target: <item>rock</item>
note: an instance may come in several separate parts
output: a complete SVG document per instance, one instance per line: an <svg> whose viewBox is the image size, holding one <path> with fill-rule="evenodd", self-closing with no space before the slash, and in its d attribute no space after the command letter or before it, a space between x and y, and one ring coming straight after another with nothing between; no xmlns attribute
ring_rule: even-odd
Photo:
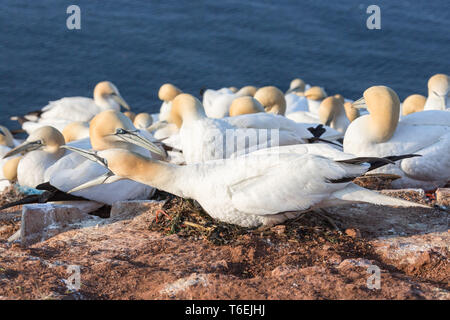
<svg viewBox="0 0 450 320"><path fill-rule="evenodd" d="M45 240L57 234L67 230L80 227L83 221L91 221L99 218L87 214L98 209L104 205L91 201L69 201L71 202L24 205L22 211L22 217L20 233L21 244L26 246L37 242Z"/></svg>
<svg viewBox="0 0 450 320"><path fill-rule="evenodd" d="M380 193L389 196L406 200L420 203L425 204L426 200L425 193L423 189L388 189L384 190L381 190Z"/></svg>
<svg viewBox="0 0 450 320"><path fill-rule="evenodd" d="M354 228L349 228L345 230L345 234L353 238L360 238L361 236L361 234L359 230Z"/></svg>
<svg viewBox="0 0 450 320"><path fill-rule="evenodd" d="M337 268L356 267L368 268L374 265L372 262L366 259L360 258L356 258L358 259L346 259L341 262L337 267Z"/></svg>
<svg viewBox="0 0 450 320"><path fill-rule="evenodd" d="M286 225L278 225L273 227L272 226L271 231L272 231L279 235L280 235L284 234L286 229Z"/></svg>
<svg viewBox="0 0 450 320"><path fill-rule="evenodd" d="M436 204L440 205L441 206L450 207L450 188L438 188L436 191Z"/></svg>
<svg viewBox="0 0 450 320"><path fill-rule="evenodd" d="M160 294L166 294L171 297L175 297L177 293L184 291L188 288L194 286L200 286L207 287L208 283L206 276L207 275L194 273L189 276L184 278L181 278L172 283L167 284L161 291L160 289Z"/></svg>
<svg viewBox="0 0 450 320"><path fill-rule="evenodd" d="M131 218L135 216L139 215L147 211L156 210L161 208L165 201L145 200L133 200L129 201L121 201L113 203L110 214L110 218L114 218L120 216L126 216Z"/></svg>

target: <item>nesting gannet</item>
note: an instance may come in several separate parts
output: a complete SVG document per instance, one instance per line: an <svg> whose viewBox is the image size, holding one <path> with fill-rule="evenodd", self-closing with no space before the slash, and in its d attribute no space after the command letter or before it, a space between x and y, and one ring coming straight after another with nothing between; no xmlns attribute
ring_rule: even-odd
<svg viewBox="0 0 450 320"><path fill-rule="evenodd" d="M291 81L290 86L288 90L285 94L287 95L287 94L295 92L299 92L303 93L305 90L305 86L306 86L305 82L301 79L300 78L296 78Z"/></svg>
<svg viewBox="0 0 450 320"><path fill-rule="evenodd" d="M0 170L0 191L5 190L3 189L10 185L10 181L15 180L15 176L17 176L17 163L20 157L14 157L3 158L8 152L18 144L14 139L10 131L5 127L0 125L0 168L3 170Z"/></svg>
<svg viewBox="0 0 450 320"><path fill-rule="evenodd" d="M229 109L234 99L245 96L255 96L256 88L252 86L245 86L236 92L220 90L214 90L208 89L202 92L203 100L203 104L205 111L206 115L210 118L223 118L229 116Z"/></svg>
<svg viewBox="0 0 450 320"><path fill-rule="evenodd" d="M108 81L99 82L95 87L94 92L94 99L83 97L67 97L56 101L52 101L46 106L40 110L26 115L21 120L23 129L29 133L42 126L52 126L62 131L67 124L74 121L88 121L101 111L111 109L116 110L120 110L120 105L129 110L130 108L122 97L115 85ZM12 118L17 120L17 117Z"/></svg>
<svg viewBox="0 0 450 320"><path fill-rule="evenodd" d="M142 130L147 130L153 123L153 119L151 115L145 112L141 113L140 113L135 116L133 123L136 128Z"/></svg>
<svg viewBox="0 0 450 320"><path fill-rule="evenodd" d="M307 99L309 112L318 115L318 112L321 101L327 97L327 94L324 89L318 86L313 86L304 92L303 97L304 95Z"/></svg>
<svg viewBox="0 0 450 320"><path fill-rule="evenodd" d="M321 124L328 126L334 129L343 134L351 121L347 117L344 105L343 106L342 100L333 96L331 96L324 99L320 104L317 115L311 112L299 111L292 113L288 114L286 117L296 122L302 123Z"/></svg>
<svg viewBox="0 0 450 320"><path fill-rule="evenodd" d="M62 191L67 192L75 187L95 179L108 180L115 183L106 184L102 186L95 186L78 192L74 192L74 195L99 202L111 205L115 201L138 199L147 199L155 190L149 186L128 180L123 180L115 182L109 177L103 176L107 171L101 166L82 157L77 153L69 152L56 162L45 171L45 180L49 182L53 186ZM119 148L131 151L150 157L150 149L152 156L164 154L164 152L147 140L133 125L130 119L123 114L113 110L109 110L101 113L94 117L90 124L90 142L94 150L105 150L111 148ZM70 145L63 146L61 150L70 149L74 146Z"/></svg>
<svg viewBox="0 0 450 320"><path fill-rule="evenodd" d="M261 112L265 112L264 108L259 101L250 96L245 96L234 99L230 107L229 114L231 117L245 114L249 114Z"/></svg>
<svg viewBox="0 0 450 320"><path fill-rule="evenodd" d="M415 94L408 96L403 102L401 106L401 116L405 116L413 113L423 111L426 101L426 97L423 96L418 94Z"/></svg>
<svg viewBox="0 0 450 320"><path fill-rule="evenodd" d="M208 160L226 158L234 154L272 145L286 145L302 143L307 143L313 136L308 129L309 125L297 123L282 116L269 113L254 113L220 119L207 118L199 100L188 94L181 94L173 100L172 112L173 116L181 121L176 124L181 127L179 132L180 144L186 163L204 162ZM326 139L328 135L322 135ZM335 132L340 136L339 132Z"/></svg>
<svg viewBox="0 0 450 320"><path fill-rule="evenodd" d="M163 102L161 106L158 121L167 121L169 116L170 116L170 112L172 103L172 100L179 94L183 92L178 88L172 84L168 83L164 83L160 88L158 94L159 99Z"/></svg>
<svg viewBox="0 0 450 320"><path fill-rule="evenodd" d="M150 185L178 196L197 200L206 212L215 219L245 227L269 226L296 217L299 213L315 209L351 203L370 203L378 205L411 206L426 207L415 203L385 196L360 187L350 181L370 170L372 162L390 162L385 159L356 158L335 159L336 150L328 151L326 146L299 145L260 150L247 155L231 159L209 161L201 164L178 166L150 159L126 150L111 149L95 153L86 153L85 156L103 165L119 178L126 178Z"/></svg>
<svg viewBox="0 0 450 320"><path fill-rule="evenodd" d="M428 84L428 97L424 106L424 110L444 110L450 108L449 96L450 94L450 83L449 76L445 74L436 74L429 79Z"/></svg>
<svg viewBox="0 0 450 320"><path fill-rule="evenodd" d="M254 98L260 102L263 106L266 112L280 115L284 115L286 111L286 101L283 93L277 88L273 86L267 86L261 88L255 93Z"/></svg>
<svg viewBox="0 0 450 320"><path fill-rule="evenodd" d="M62 132L65 142L67 143L87 138L89 137L89 124L88 122L78 121L74 121L76 122L72 122L65 126Z"/></svg>
<svg viewBox="0 0 450 320"><path fill-rule="evenodd" d="M405 159L393 165L388 165L378 171L385 173L389 173L401 176L401 178L393 181L392 186L396 188L410 187L417 187L429 189L445 185L450 178L450 126L445 124L444 120L431 119L434 112L439 112L443 115L449 113L445 111L425 111L408 115L399 123L399 114L400 104L397 94L390 88L383 86L377 86L367 89L364 93L364 97L354 103L355 107L367 107L369 114L359 117L350 124L344 137L344 151L359 156L368 156L381 157L393 154L401 154L412 153L421 155L421 157ZM430 118L422 116L423 113L431 115Z"/></svg>

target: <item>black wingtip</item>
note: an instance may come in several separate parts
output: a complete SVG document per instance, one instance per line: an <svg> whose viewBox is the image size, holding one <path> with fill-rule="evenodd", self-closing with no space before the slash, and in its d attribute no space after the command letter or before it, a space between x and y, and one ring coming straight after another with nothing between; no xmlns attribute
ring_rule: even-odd
<svg viewBox="0 0 450 320"><path fill-rule="evenodd" d="M306 129L316 138L320 138L326 131L326 130L321 123L315 127L310 127Z"/></svg>
<svg viewBox="0 0 450 320"><path fill-rule="evenodd" d="M199 92L200 96L200 97L204 97L203 96L206 90L206 87L203 86L200 90Z"/></svg>

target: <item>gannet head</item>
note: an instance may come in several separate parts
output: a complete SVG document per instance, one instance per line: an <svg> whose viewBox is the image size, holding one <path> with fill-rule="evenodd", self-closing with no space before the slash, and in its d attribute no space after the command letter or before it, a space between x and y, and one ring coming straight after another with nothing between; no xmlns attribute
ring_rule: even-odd
<svg viewBox="0 0 450 320"><path fill-rule="evenodd" d="M133 123L136 116L136 114L134 112L130 111L126 111L124 112L123 112L125 116L127 116Z"/></svg>
<svg viewBox="0 0 450 320"><path fill-rule="evenodd" d="M384 86L373 86L365 91L363 97L353 103L353 107L358 108L367 108L370 114L370 125L367 129L372 142L377 143L388 141L393 135L396 129L399 119L400 102L398 96L391 88Z"/></svg>
<svg viewBox="0 0 450 320"><path fill-rule="evenodd" d="M169 122L174 123L179 129L184 122L190 121L194 121L201 118L205 117L204 109L202 103L196 98L190 94L182 93L175 97L176 98L172 101L172 105Z"/></svg>
<svg viewBox="0 0 450 320"><path fill-rule="evenodd" d="M139 113L134 119L134 123L133 121L134 126L138 129L145 130L153 124L153 117L149 114L145 112L141 113Z"/></svg>
<svg viewBox="0 0 450 320"><path fill-rule="evenodd" d="M0 125L0 145L6 146L12 148L14 147L14 144L13 137L10 131L5 127Z"/></svg>
<svg viewBox="0 0 450 320"><path fill-rule="evenodd" d="M319 113L319 119L320 123L329 126L333 120L343 109L343 105L341 101L337 98L335 97L327 97L321 102L318 113Z"/></svg>
<svg viewBox="0 0 450 320"><path fill-rule="evenodd" d="M296 78L291 81L289 89L286 93L295 92L304 92L305 90L305 83L302 79L298 78Z"/></svg>
<svg viewBox="0 0 450 320"><path fill-rule="evenodd" d="M327 95L323 88L316 86L314 86L304 92L304 96L308 99L311 100L320 101L326 98L327 96Z"/></svg>
<svg viewBox="0 0 450 320"><path fill-rule="evenodd" d="M357 108L353 107L351 102L346 102L345 101L344 106L345 113L350 122L354 121L354 120L360 116L359 110Z"/></svg>
<svg viewBox="0 0 450 320"><path fill-rule="evenodd" d="M168 102L172 101L175 97L181 93L183 92L175 86L169 83L164 83L160 88L158 94L159 99L163 101Z"/></svg>
<svg viewBox="0 0 450 320"><path fill-rule="evenodd" d="M236 95L241 96L250 96L254 97L255 93L259 89L254 86L245 86L240 89L240 90L236 92Z"/></svg>
<svg viewBox="0 0 450 320"><path fill-rule="evenodd" d="M56 157L60 157L64 154L64 150L60 149L60 146L64 145L65 141L63 136L58 130L53 127L49 126L43 126L33 131L25 141L25 142L8 152L4 157L5 158L17 154L22 153L26 153L35 150L42 150Z"/></svg>
<svg viewBox="0 0 450 320"><path fill-rule="evenodd" d="M254 96L255 99L259 101L264 108L266 112L275 114L284 115L286 110L286 101L283 93L277 88L273 86L266 86L258 89Z"/></svg>
<svg viewBox="0 0 450 320"><path fill-rule="evenodd" d="M229 90L233 93L239 92L238 91L238 89L236 87L232 86L233 87L229 87Z"/></svg>
<svg viewBox="0 0 450 320"><path fill-rule="evenodd" d="M263 107L259 102L259 101L250 96L242 96L244 97L239 97L233 100L230 107L229 112L230 116L235 116L245 114L249 114L253 113L264 112L265 111Z"/></svg>
<svg viewBox="0 0 450 320"><path fill-rule="evenodd" d="M333 96L337 99L343 104L345 103L345 101L344 97L340 94L336 94Z"/></svg>
<svg viewBox="0 0 450 320"><path fill-rule="evenodd" d="M95 87L94 92L94 99L96 103L100 106L108 106L116 104L116 105L123 106L125 109L130 110L130 107L122 97L114 84L108 81L103 81L98 83Z"/></svg>
<svg viewBox="0 0 450 320"><path fill-rule="evenodd" d="M428 82L428 90L429 96L433 96L442 99L442 100L444 104L444 109L446 108L449 95L450 91L450 80L448 75L444 74L436 74L431 77Z"/></svg>
<svg viewBox="0 0 450 320"><path fill-rule="evenodd" d="M93 149L98 151L113 148L120 148L129 150L139 152L135 146L141 147L157 154L164 155L165 157L165 152L148 140L140 136L138 131L129 118L122 113L114 110L107 110L98 114L91 120L89 132L91 144Z"/></svg>
<svg viewBox="0 0 450 320"><path fill-rule="evenodd" d="M67 143L78 140L79 138L79 133L82 131L89 130L89 123L81 121L70 122L67 126L65 126L62 133L66 143Z"/></svg>
<svg viewBox="0 0 450 320"><path fill-rule="evenodd" d="M21 156L17 157L14 157L7 160L2 169L3 171L4 178L10 181L16 181L17 179L17 168L19 163L22 158Z"/></svg>
<svg viewBox="0 0 450 320"><path fill-rule="evenodd" d="M404 100L402 107L402 115L405 116L409 114L421 111L423 111L426 102L426 98L422 95L418 94L414 94L409 96Z"/></svg>

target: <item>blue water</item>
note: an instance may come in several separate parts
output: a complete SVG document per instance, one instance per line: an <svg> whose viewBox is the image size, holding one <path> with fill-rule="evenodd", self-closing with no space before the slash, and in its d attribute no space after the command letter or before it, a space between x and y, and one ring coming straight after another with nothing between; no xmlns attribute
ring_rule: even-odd
<svg viewBox="0 0 450 320"><path fill-rule="evenodd" d="M219 88L225 86L264 85L273 84L285 90L293 77L301 77L309 83L324 86L329 93L340 93L349 98L358 98L367 87L377 84L387 85L396 90L401 99L412 93L426 94L427 79L434 73L450 73L450 4L449 0L417 1L329 1L243 0L201 1L90 0L80 1L42 0L2 0L0 15L0 124L17 127L8 117L42 107L49 101L66 96L92 96L92 89L97 82L106 79L115 83L123 96L135 111L157 111L160 105L157 96L159 86L166 82L172 82L185 91L198 95L200 87ZM66 28L66 7L75 3L81 7L81 30L71 31ZM366 25L366 7L376 2L381 8L381 30L367 30Z"/></svg>

